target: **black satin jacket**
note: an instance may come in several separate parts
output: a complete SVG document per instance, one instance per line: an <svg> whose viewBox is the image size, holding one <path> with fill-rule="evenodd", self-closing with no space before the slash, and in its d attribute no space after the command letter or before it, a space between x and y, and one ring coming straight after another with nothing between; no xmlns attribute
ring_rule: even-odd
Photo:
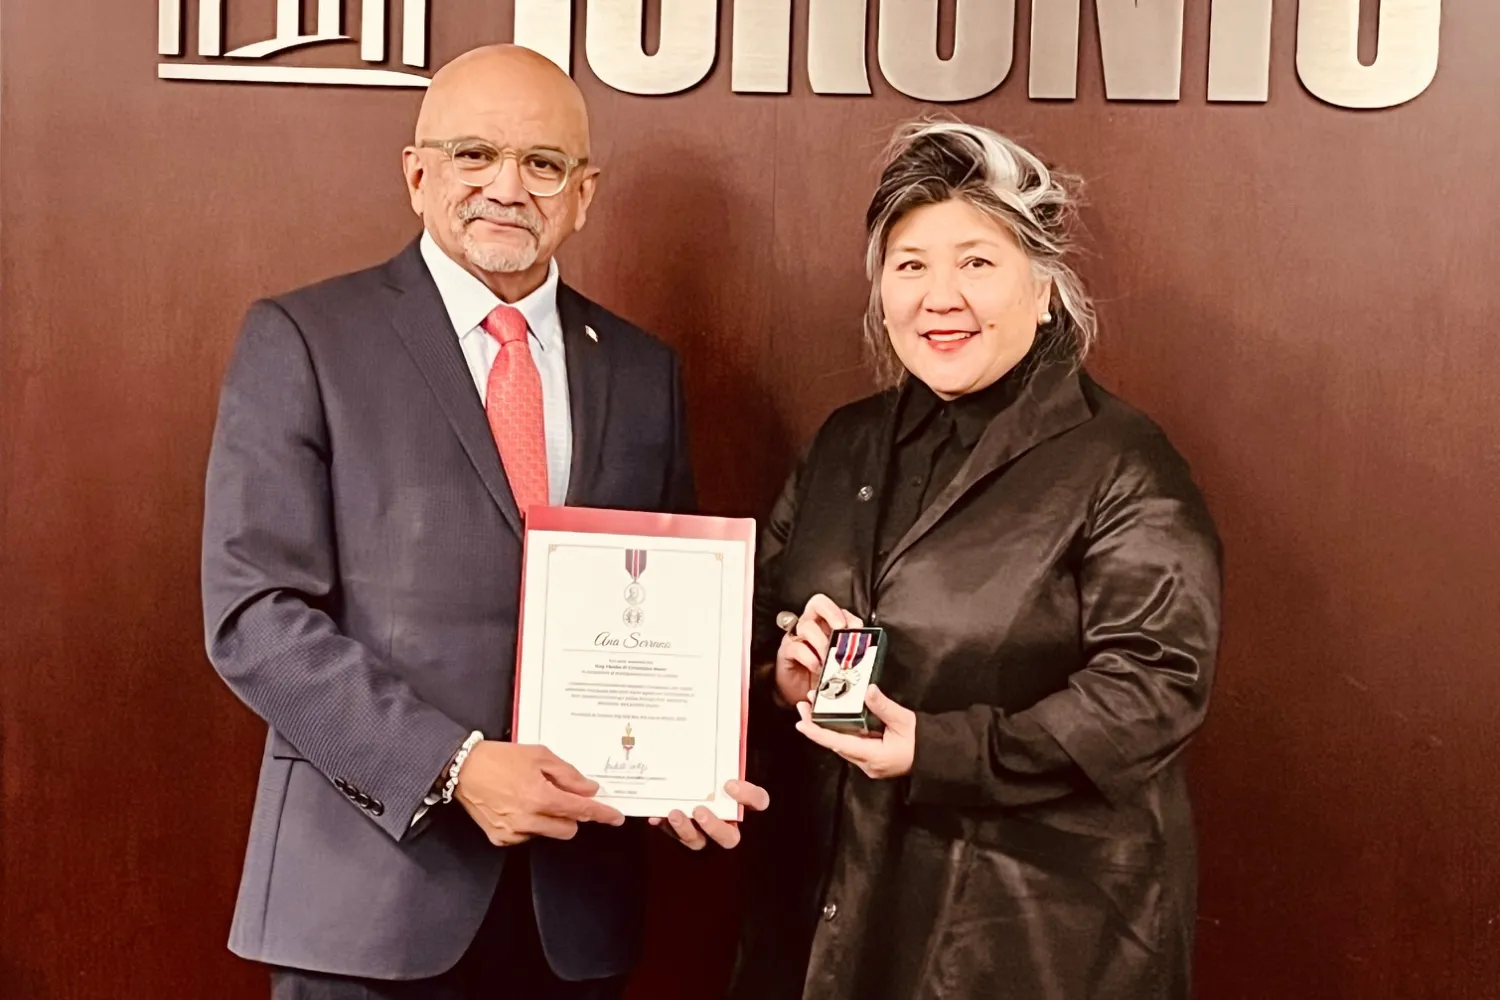
<svg viewBox="0 0 1500 1000"><path fill-rule="evenodd" d="M906 779L876 781L805 740L761 686L752 698L751 774L771 790L772 809L746 824L745 845L752 862L749 903L732 994L741 1000L990 1000L1172 1000L1189 996L1196 885L1195 848L1182 751L1205 717L1219 632L1220 549L1214 526L1186 465L1157 426L1080 374L1055 365L1035 373L1018 399L995 417L960 470L879 566L873 550L899 395L895 390L851 404L830 416L788 483L763 533L756 597L758 663L770 659L779 638L773 617L821 592L889 633L885 692L919 714L914 768Z"/></svg>

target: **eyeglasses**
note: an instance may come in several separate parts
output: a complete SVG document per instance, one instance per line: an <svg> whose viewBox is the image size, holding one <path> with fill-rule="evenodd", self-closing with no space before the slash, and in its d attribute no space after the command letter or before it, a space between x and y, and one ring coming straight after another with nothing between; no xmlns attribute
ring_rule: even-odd
<svg viewBox="0 0 1500 1000"><path fill-rule="evenodd" d="M558 194L566 185L574 169L587 163L587 158L570 157L558 150L545 148L515 149L498 147L483 139L465 137L445 140L423 140L418 143L418 147L443 150L453 165L459 182L480 189L494 182L508 157L516 160L522 186L535 197L549 197Z"/></svg>

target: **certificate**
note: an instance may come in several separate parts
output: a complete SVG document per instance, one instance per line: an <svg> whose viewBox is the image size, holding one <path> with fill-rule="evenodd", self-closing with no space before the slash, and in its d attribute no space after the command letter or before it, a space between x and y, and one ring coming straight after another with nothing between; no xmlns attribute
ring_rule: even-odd
<svg viewBox="0 0 1500 1000"><path fill-rule="evenodd" d="M516 742L543 745L600 785L597 797L629 816L660 816L705 806L722 819L741 819L741 807L722 790L726 781L743 777L749 673L750 618L754 559L754 520L556 507L531 509L527 517L513 731Z"/></svg>

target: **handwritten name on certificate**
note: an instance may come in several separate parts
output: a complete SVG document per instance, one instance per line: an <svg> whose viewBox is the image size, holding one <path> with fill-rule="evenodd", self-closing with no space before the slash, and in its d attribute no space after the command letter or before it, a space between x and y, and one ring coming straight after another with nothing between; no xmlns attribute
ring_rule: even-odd
<svg viewBox="0 0 1500 1000"><path fill-rule="evenodd" d="M701 804L723 819L740 819L740 807L722 790L726 781L743 777L749 670L750 611L754 556L754 522L750 520L567 508L532 509L527 522L514 726L516 742L544 745L601 786L598 797L631 816L664 816L675 808L688 812Z"/></svg>

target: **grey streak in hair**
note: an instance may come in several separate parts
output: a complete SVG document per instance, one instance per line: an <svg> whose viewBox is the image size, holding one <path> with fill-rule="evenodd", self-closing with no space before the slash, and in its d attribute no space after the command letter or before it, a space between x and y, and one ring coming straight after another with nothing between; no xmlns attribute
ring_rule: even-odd
<svg viewBox="0 0 1500 1000"><path fill-rule="evenodd" d="M1078 181L1050 169L1039 157L1012 140L990 129L953 121L921 120L899 125L886 152L881 179L867 211L866 271L872 287L863 330L881 383L894 385L904 372L889 343L880 302L880 277L890 231L903 216L917 208L954 199L962 199L1005 225L1027 255L1038 279L1052 279L1051 322L1038 329L1037 359L1080 365L1095 340L1098 326L1093 304L1070 262L1075 249Z"/></svg>

